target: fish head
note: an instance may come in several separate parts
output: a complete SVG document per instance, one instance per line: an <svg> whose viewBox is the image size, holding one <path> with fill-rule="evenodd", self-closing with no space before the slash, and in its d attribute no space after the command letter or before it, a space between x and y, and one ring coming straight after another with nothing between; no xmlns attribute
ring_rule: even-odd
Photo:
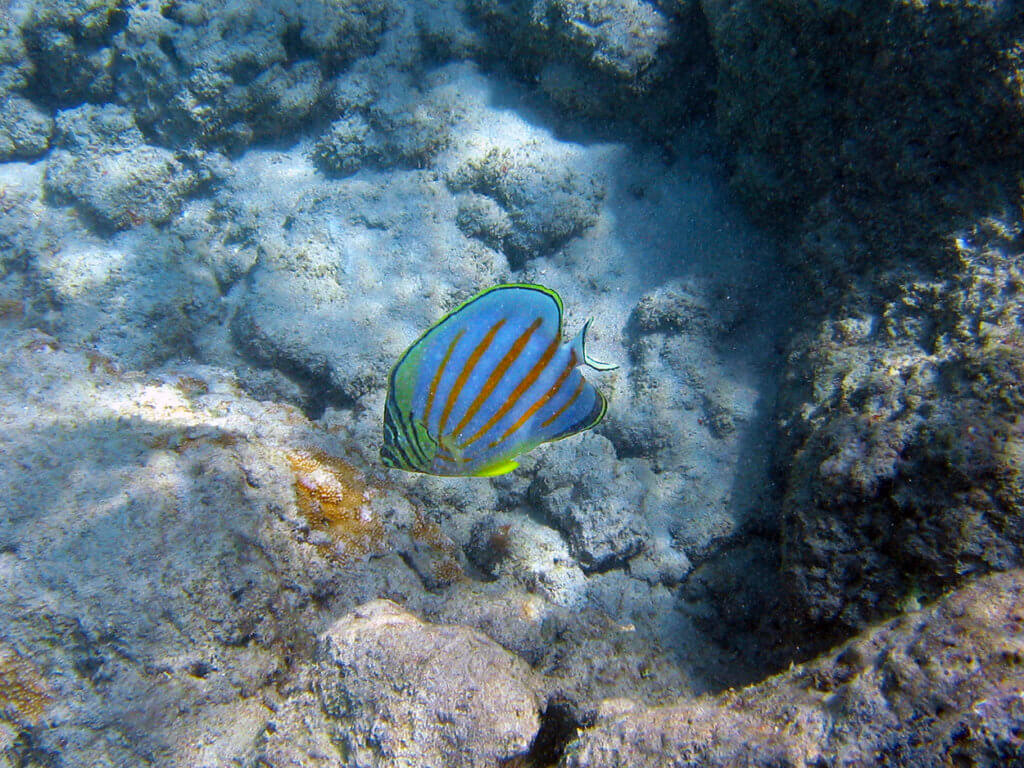
<svg viewBox="0 0 1024 768"><path fill-rule="evenodd" d="M402 414L389 401L389 407L385 407L383 430L383 444L380 451L381 462L387 467L414 472L429 472L437 452L437 443L430 435L425 425L410 414Z"/></svg>

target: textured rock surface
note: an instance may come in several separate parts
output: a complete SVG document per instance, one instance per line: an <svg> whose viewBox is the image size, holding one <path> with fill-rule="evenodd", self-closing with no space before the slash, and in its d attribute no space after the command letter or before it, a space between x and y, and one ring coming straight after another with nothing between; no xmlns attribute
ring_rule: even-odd
<svg viewBox="0 0 1024 768"><path fill-rule="evenodd" d="M87 105L59 113L56 122L56 149L47 165L46 190L59 201L72 201L106 228L123 229L145 223L163 224L179 211L184 197L196 187L201 178L190 159L165 149L146 144L129 111L119 107Z"/></svg>
<svg viewBox="0 0 1024 768"><path fill-rule="evenodd" d="M1021 561L1022 361L1020 15L1009 2L855 4L801 0L526 0L135 2L23 0L0 12L0 158L0 184L0 500L0 760L16 765L339 765L443 762L424 756L453 733L465 764L508 757L542 766L556 762L564 740L602 715L571 760L601 759L615 738L624 762L636 743L673 746L664 762L870 762L863 749L889 749L905 765L934 764L915 731L977 766L1019 760L1014 641L1018 575L979 583L939 608L862 636L844 652L743 691L647 711L644 706L748 683L887 613ZM593 377L612 404L601 430L534 451L511 476L485 481L374 474L386 375L396 356L442 313L483 286L508 280L543 282L565 298L567 337L592 314L591 352L622 367ZM439 710L408 679L469 691L468 671L499 659L513 680L496 692L487 685ZM754 234L722 183L727 172L761 218L779 223L790 270L777 268L773 243ZM770 470L771 408L778 408L783 514ZM509 730L486 728L519 695ZM788 347L788 374L777 399L772 376ZM383 711L424 725L407 737ZM702 120L714 109L728 153ZM345 613L373 599L373 618ZM335 657L361 671L341 676Z"/></svg>
<svg viewBox="0 0 1024 768"><path fill-rule="evenodd" d="M310 155L320 168L334 175L348 175L367 165L374 167L426 167L451 140L450 134L464 111L462 94L451 83L450 70L440 69L423 83L420 78L402 77L392 72L389 76L369 78L361 71L335 80L333 107L343 113L314 144Z"/></svg>
<svg viewBox="0 0 1024 768"><path fill-rule="evenodd" d="M411 338L434 320L437 306L448 306L472 293L477 286L498 282L504 269L499 255L464 238L445 211L452 204L442 184L423 173L394 178L385 190L372 179L348 184L317 180L310 165L304 185L278 186L274 175L275 155L252 157L247 168L232 181L234 194L229 200L236 224L259 232L260 263L249 273L246 292L232 326L239 346L260 363L280 368L310 382L322 401L350 404L383 386L391 365ZM424 230L423 221L436 221L436 227ZM294 307L304 306L303 314L296 318Z"/></svg>
<svg viewBox="0 0 1024 768"><path fill-rule="evenodd" d="M491 56L501 58L515 70L537 82L539 88L555 102L572 111L604 118L626 118L659 133L689 116L706 111L714 66L705 26L696 2L655 3L644 0L530 0L508 4L491 0L472 0L469 5L489 38Z"/></svg>
<svg viewBox="0 0 1024 768"><path fill-rule="evenodd" d="M462 627L427 624L388 600L378 600L362 606L333 625L323 637L318 655L317 684L325 712L334 720L330 725L341 752L352 766L444 765L485 768L527 752L540 726L536 685L528 665L483 635Z"/></svg>
<svg viewBox="0 0 1024 768"><path fill-rule="evenodd" d="M573 445L566 464L541 467L529 491L536 496L537 507L564 535L575 558L586 571L601 571L620 566L643 549L651 534L639 513L644 489L636 474L645 470L641 462L619 463L614 460L614 448L607 439L595 434L587 434ZM586 483L579 483L580 476L588 478Z"/></svg>
<svg viewBox="0 0 1024 768"><path fill-rule="evenodd" d="M783 435L778 464L786 479L783 525L785 574L799 617L845 632L921 593L932 594L974 573L1003 569L1021 563L1019 339L1020 172L1024 165L1024 134L1020 133L1021 16L1006 3L917 4L893 1L865 16L837 3L705 2L719 63L717 111L720 131L736 149L734 182L758 213L777 220L791 242L792 268L806 276L807 305L826 315L792 340L789 370L779 401Z"/></svg>
<svg viewBox="0 0 1024 768"><path fill-rule="evenodd" d="M517 145L492 147L482 156L466 158L448 177L449 186L454 190L474 193L490 199L498 207L497 217L486 208L478 214L466 207L460 208L460 224L467 235L485 234L485 240L496 241L507 254L513 266L519 266L528 258L552 252L596 222L599 204L604 195L604 185L599 177L582 170L587 160L579 147L535 139Z"/></svg>
<svg viewBox="0 0 1024 768"><path fill-rule="evenodd" d="M50 137L53 130L53 122L49 116L41 111L29 100L17 95L11 95L0 99L0 159L30 158L40 155L49 148Z"/></svg>
<svg viewBox="0 0 1024 768"><path fill-rule="evenodd" d="M801 610L815 620L856 626L879 610L891 610L917 593L931 594L974 573L1006 569L1024 561L1024 495L1021 472L1024 449L1022 376L1024 372L1020 222L988 221L960 238L956 247L960 268L945 278L911 282L897 290L893 299L872 312L827 322L791 362L793 374L785 389L793 412L785 432L794 456L784 515L786 566ZM812 371L811 381L797 381L797 371Z"/></svg>
<svg viewBox="0 0 1024 768"><path fill-rule="evenodd" d="M324 445L347 455L294 408L248 400L223 372L193 366L152 375L124 372L115 361L87 348L67 347L39 331L21 331L8 315L2 323L0 454L0 494L6 511L0 523L0 613L4 630L0 648L1 754L15 765L43 758L55 765L197 765L254 760L274 712L292 692L298 696L317 633L356 604L386 593L420 608L429 603L422 581L396 554L406 548L438 549L436 563L451 562L452 544L401 496L381 487L355 468L358 454L342 459L326 454Z"/></svg>
<svg viewBox="0 0 1024 768"><path fill-rule="evenodd" d="M1024 21L1009 2L918 3L893 0L859 14L859 4L799 0L765 4L751 0L712 0L703 3L719 62L716 109L721 133L737 149L735 181L754 209L801 231L811 250L810 266L823 290L841 289L853 267L876 267L916 257L944 261L941 251L932 251L935 235L946 236L951 217L986 214L1002 183L1012 183L1024 160L1024 136L1017 130L1024 108L1018 85L1022 66L1018 43Z"/></svg>
<svg viewBox="0 0 1024 768"><path fill-rule="evenodd" d="M327 80L355 58L374 50L382 37L390 8L389 3L372 1L336 4L317 0L267 3L238 0L214 9L199 2L179 3L162 13L156 8L134 7L126 27L116 40L123 69L118 79L118 95L123 102L132 106L140 123L169 143L191 138L206 146L240 148L262 137L275 137L298 128L321 108Z"/></svg>
<svg viewBox="0 0 1024 768"><path fill-rule="evenodd" d="M1019 690L1024 682L1020 661L1024 652L1024 573L1018 570L983 579L945 598L926 610L913 612L862 634L835 652L749 688L656 709L637 709L634 704L606 704L605 718L570 745L562 764L568 768L627 766L813 766L825 764L869 765L879 761L906 766L955 764L981 766L1015 765L1024 760L1024 737L1020 729L1022 706Z"/></svg>

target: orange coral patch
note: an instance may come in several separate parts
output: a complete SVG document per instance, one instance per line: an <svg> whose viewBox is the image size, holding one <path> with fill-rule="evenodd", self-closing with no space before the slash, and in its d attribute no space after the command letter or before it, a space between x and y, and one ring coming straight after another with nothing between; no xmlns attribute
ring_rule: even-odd
<svg viewBox="0 0 1024 768"><path fill-rule="evenodd" d="M366 483L361 473L345 461L317 450L309 451L302 450L286 454L295 476L294 487L298 510L314 530L324 531L335 541L340 555L346 559L362 557L386 550L385 526L369 504L376 490Z"/></svg>

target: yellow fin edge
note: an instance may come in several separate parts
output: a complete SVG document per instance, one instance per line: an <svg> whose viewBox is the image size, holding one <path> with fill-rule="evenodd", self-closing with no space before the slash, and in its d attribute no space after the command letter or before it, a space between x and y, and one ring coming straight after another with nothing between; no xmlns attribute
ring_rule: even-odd
<svg viewBox="0 0 1024 768"><path fill-rule="evenodd" d="M476 472L473 476L480 477L492 477L507 474L515 469L520 465L514 460L509 459L500 461L494 464L487 466Z"/></svg>

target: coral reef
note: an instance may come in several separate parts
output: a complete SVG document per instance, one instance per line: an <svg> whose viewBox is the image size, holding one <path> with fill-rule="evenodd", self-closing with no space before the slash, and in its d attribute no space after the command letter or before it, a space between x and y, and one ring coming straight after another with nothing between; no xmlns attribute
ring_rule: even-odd
<svg viewBox="0 0 1024 768"><path fill-rule="evenodd" d="M960 238L956 247L960 269L947 278L909 282L875 314L824 323L816 338L798 341L791 371L811 371L811 381L790 379L785 389L791 416L785 434L793 456L784 517L786 568L800 612L813 620L857 627L879 611L894 611L910 593L933 594L973 574L1009 568L1022 562L1024 507L1020 473L1022 400L1020 385L1024 364L1020 254L1021 222L988 221Z"/></svg>
<svg viewBox="0 0 1024 768"><path fill-rule="evenodd" d="M49 116L41 111L30 101L18 95L10 95L0 99L0 159L7 160L21 158L30 158L43 154L49 147L51 135L53 131L53 121Z"/></svg>
<svg viewBox="0 0 1024 768"><path fill-rule="evenodd" d="M663 133L706 109L715 64L698 2L656 3L639 0L534 0L508 4L491 0L473 0L469 4L490 42L489 54L506 62L516 71L538 84L539 88L556 103L571 111L594 117L628 120L654 133Z"/></svg>
<svg viewBox="0 0 1024 768"><path fill-rule="evenodd" d="M637 462L616 462L612 443L599 435L587 434L570 446L566 463L547 465L539 470L530 488L538 509L562 532L574 557L585 571L602 571L621 566L643 548L650 535L646 524L638 512L642 504L643 484L637 477ZM586 485L576 481L581 475L588 478Z"/></svg>
<svg viewBox="0 0 1024 768"><path fill-rule="evenodd" d="M1024 154L1019 91L1021 18L1004 3L927 5L892 1L866 17L840 5L797 2L704 3L719 60L717 113L720 131L736 150L732 180L757 214L775 221L789 243L789 265L801 278L811 316L789 344L788 370L778 401L782 438L776 461L787 488L782 519L784 572L796 615L812 626L844 633L896 608L915 594L933 595L978 573L1021 563L1018 445L1019 290L1020 173Z"/></svg>
<svg viewBox="0 0 1024 768"><path fill-rule="evenodd" d="M177 144L190 139L208 148L239 149L260 138L275 137L298 128L319 111L331 77L352 60L375 49L385 31L391 4L372 0L339 4L317 0L266 3L239 0L214 10L199 2L178 3L161 13L157 8L134 7L125 30L115 38L122 69L117 80L119 99L134 110L138 122L166 143Z"/></svg>
<svg viewBox="0 0 1024 768"><path fill-rule="evenodd" d="M1024 216L1021 211L1023 17L1010 2L822 2L806 0L279 0L181 1L21 0L0 10L0 708L0 763L15 765L490 765L837 764L886 758L897 765L1021 763L1019 694L1024 432ZM484 286L509 281L545 283L564 296L567 338L591 316L590 352L621 367L601 377L611 408L598 430L536 450L505 478L456 480L390 472L376 464L385 381L395 359L425 328ZM767 678L841 640L840 650Z"/></svg>
<svg viewBox="0 0 1024 768"><path fill-rule="evenodd" d="M320 168L334 175L346 176L368 164L375 168L401 167L424 168L450 143L450 134L462 111L457 93L450 89L443 70L427 79L424 93L408 78L402 78L392 73L388 79L370 81L358 75L336 79L334 106L343 113L313 145L310 156Z"/></svg>
<svg viewBox="0 0 1024 768"><path fill-rule="evenodd" d="M103 103L108 101L113 91L116 50L111 39L128 19L120 3L113 0L77 0L67 3L56 0L46 0L30 4L19 30L33 68L32 84L49 102L63 106L84 102Z"/></svg>

